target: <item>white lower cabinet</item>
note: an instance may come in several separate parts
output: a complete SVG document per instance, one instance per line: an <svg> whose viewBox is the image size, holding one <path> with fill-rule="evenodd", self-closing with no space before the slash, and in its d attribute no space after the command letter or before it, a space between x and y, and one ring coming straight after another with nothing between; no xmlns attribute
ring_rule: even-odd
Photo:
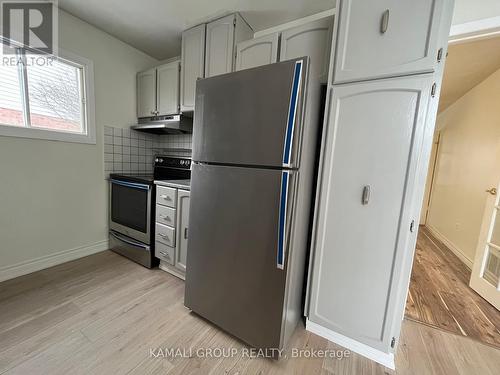
<svg viewBox="0 0 500 375"><path fill-rule="evenodd" d="M188 235L189 215L190 193L189 191L182 190L178 190L177 199L178 199L177 208L177 221L178 225L177 236L177 241L175 262L175 266L180 270L184 272L186 271L187 247Z"/></svg>
<svg viewBox="0 0 500 375"><path fill-rule="evenodd" d="M185 277L187 253L187 245L189 218L189 204L190 192L186 190L162 186L156 186L156 201L155 250L155 255L160 261L160 267L166 271L171 273L183 279Z"/></svg>
<svg viewBox="0 0 500 375"><path fill-rule="evenodd" d="M171 265L174 265L175 257L175 248L169 246L157 241L155 245L155 253L156 257L165 262Z"/></svg>
<svg viewBox="0 0 500 375"><path fill-rule="evenodd" d="M426 123L427 110L431 96L434 75L422 75L412 77L348 84L331 88L330 109L324 142L323 161L316 215L317 226L313 245L312 264L309 284L308 329L321 335L325 329L331 332L331 340L346 345L353 340L375 351L391 357L399 334L407 285L409 253L415 240L418 222L414 209L416 186L415 181Z"/></svg>

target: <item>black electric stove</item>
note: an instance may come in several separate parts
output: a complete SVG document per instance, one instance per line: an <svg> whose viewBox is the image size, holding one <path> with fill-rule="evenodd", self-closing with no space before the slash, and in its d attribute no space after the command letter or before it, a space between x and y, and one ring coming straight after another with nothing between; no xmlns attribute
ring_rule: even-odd
<svg viewBox="0 0 500 375"><path fill-rule="evenodd" d="M154 180L189 180L191 175L191 159L165 156L156 156L153 174L110 174L111 191L110 196L110 217L109 221L110 231L110 248L114 251L135 261L149 268L155 267L159 263L154 256L155 204L155 197Z"/></svg>

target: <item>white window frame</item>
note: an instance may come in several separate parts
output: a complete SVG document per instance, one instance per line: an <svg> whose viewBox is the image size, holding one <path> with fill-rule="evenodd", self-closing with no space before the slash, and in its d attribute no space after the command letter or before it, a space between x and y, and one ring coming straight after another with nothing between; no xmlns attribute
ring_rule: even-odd
<svg viewBox="0 0 500 375"><path fill-rule="evenodd" d="M68 51L59 48L57 58L68 64L82 68L82 87L83 95L82 116L84 131L83 133L77 133L27 127L12 126L0 124L0 136L16 137L77 143L92 144L96 144L95 100L94 91L94 72L93 61L82 57ZM24 81L19 83L23 85Z"/></svg>

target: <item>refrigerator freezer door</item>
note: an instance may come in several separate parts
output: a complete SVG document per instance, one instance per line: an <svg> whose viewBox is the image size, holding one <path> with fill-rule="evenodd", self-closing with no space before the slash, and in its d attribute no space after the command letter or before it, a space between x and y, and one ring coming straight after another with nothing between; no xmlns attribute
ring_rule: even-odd
<svg viewBox="0 0 500 375"><path fill-rule="evenodd" d="M293 168L298 167L298 152L300 141L303 100L307 79L307 58L303 58L227 74L198 81L194 119L193 142L193 160L210 163L256 166L288 167Z"/></svg>
<svg viewBox="0 0 500 375"><path fill-rule="evenodd" d="M185 305L228 332L257 348L278 348L282 343L282 329L287 263L287 242L289 227L294 178L291 172L277 170L193 164L190 212L190 234L189 238L185 295Z"/></svg>

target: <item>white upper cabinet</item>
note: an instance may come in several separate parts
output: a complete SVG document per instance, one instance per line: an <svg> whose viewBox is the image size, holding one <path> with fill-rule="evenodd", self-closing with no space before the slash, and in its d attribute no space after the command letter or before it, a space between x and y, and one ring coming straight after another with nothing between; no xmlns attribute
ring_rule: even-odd
<svg viewBox="0 0 500 375"><path fill-rule="evenodd" d="M445 0L380 0L376 1L356 0L344 0L338 2L337 12L339 17L335 58L334 83L338 83L419 73L432 72L438 62L438 50L443 47L438 45L438 39Z"/></svg>
<svg viewBox="0 0 500 375"><path fill-rule="evenodd" d="M289 29L282 32L281 39L280 61L306 56L310 56L310 72L325 82L327 81L332 33L333 27L333 16L322 19Z"/></svg>
<svg viewBox="0 0 500 375"><path fill-rule="evenodd" d="M180 109L179 98L180 66L180 61L176 61L157 67L157 110L159 116L166 115L177 114Z"/></svg>
<svg viewBox="0 0 500 375"><path fill-rule="evenodd" d="M154 68L137 74L137 118L156 116L156 69Z"/></svg>
<svg viewBox="0 0 500 375"><path fill-rule="evenodd" d="M181 73L181 111L190 111L194 110L196 83L197 79L204 78L205 44L205 37L206 25L203 24L187 30L182 33L182 48L181 64L182 68Z"/></svg>
<svg viewBox="0 0 500 375"><path fill-rule="evenodd" d="M278 61L278 57L279 33L272 33L274 34L265 35L261 37L245 41L238 43L237 48L236 66L235 70L240 70L247 69L263 65L274 63Z"/></svg>
<svg viewBox="0 0 500 375"><path fill-rule="evenodd" d="M206 77L209 77L230 72L233 70L233 56L235 19L235 15L230 15L207 24L206 41L206 52L205 67Z"/></svg>
<svg viewBox="0 0 500 375"><path fill-rule="evenodd" d="M393 337L397 338L402 316L399 307L406 294L409 244L416 240L416 219L412 205L415 189L415 178L419 162L432 83L432 74L340 85L331 90L331 103L324 144L323 170L320 183L316 217L317 223L310 289L309 318L312 322L385 353L392 352L391 343Z"/></svg>
<svg viewBox="0 0 500 375"><path fill-rule="evenodd" d="M236 50L236 44L253 36L253 32L240 15L236 13L216 20L207 24L206 39L205 77L210 77L221 74L232 72L234 69Z"/></svg>

